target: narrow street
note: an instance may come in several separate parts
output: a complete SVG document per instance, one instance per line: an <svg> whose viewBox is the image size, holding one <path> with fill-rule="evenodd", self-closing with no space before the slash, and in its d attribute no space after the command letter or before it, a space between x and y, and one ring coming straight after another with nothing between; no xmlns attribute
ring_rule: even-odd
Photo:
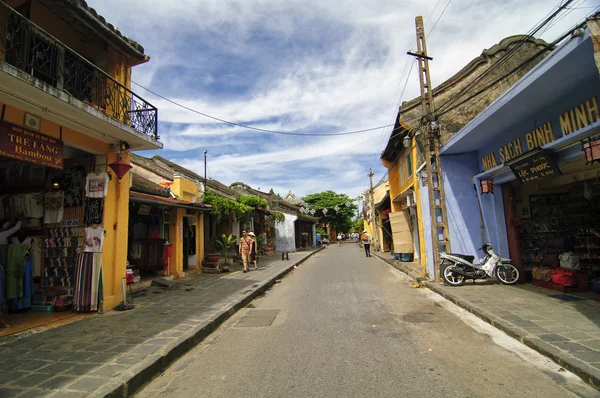
<svg viewBox="0 0 600 398"><path fill-rule="evenodd" d="M237 313L206 339L138 393L138 397L159 396L163 397L322 396L351 396L506 397L510 396L539 397L596 396L597 392L569 372L559 371L560 367L426 289L414 289L406 276L375 257L366 258L356 243L348 243L343 247L332 245L308 260L265 294Z"/></svg>

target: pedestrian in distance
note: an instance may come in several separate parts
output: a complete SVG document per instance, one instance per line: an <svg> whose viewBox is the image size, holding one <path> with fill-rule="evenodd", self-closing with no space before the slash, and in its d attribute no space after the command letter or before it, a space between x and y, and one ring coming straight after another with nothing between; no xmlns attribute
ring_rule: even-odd
<svg viewBox="0 0 600 398"><path fill-rule="evenodd" d="M371 237L370 236L366 230L364 230L362 235L361 238L362 243L365 250L366 257L371 257L370 248L371 241Z"/></svg>
<svg viewBox="0 0 600 398"><path fill-rule="evenodd" d="M338 246L342 246L342 236L340 232L339 234L338 232L337 237Z"/></svg>
<svg viewBox="0 0 600 398"><path fill-rule="evenodd" d="M258 250L257 245L256 236L253 232L249 232L248 234L253 240L253 242L250 257L250 261L252 261L254 265L254 269L256 270L257 269L258 257Z"/></svg>
<svg viewBox="0 0 600 398"><path fill-rule="evenodd" d="M240 240L239 253L242 258L243 262L243 272L246 273L249 269L250 257L254 240L250 235L249 237L247 230L243 228L242 232L242 236Z"/></svg>

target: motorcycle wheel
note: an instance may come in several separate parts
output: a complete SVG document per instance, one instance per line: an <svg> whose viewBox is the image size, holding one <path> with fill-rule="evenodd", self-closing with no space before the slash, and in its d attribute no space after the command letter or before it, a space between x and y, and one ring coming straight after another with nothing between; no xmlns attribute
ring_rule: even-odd
<svg viewBox="0 0 600 398"><path fill-rule="evenodd" d="M510 285L517 283L520 275L519 271L514 265L510 264L499 264L496 269L496 276L503 284Z"/></svg>
<svg viewBox="0 0 600 398"><path fill-rule="evenodd" d="M465 277L462 275L454 272L455 265L451 265L446 267L442 270L442 277L445 283L451 286L459 286L463 285L465 281Z"/></svg>

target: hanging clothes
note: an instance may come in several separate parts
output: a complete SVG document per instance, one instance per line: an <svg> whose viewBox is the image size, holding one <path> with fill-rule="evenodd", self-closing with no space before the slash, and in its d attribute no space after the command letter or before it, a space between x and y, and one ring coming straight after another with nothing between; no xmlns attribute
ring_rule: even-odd
<svg viewBox="0 0 600 398"><path fill-rule="evenodd" d="M95 227L97 228L85 228L85 237L84 252L88 252L101 253L102 249L104 234L104 229Z"/></svg>
<svg viewBox="0 0 600 398"><path fill-rule="evenodd" d="M64 207L72 207L81 206L83 203L84 186L86 182L85 168L78 166L71 166L64 172L63 182L65 193Z"/></svg>
<svg viewBox="0 0 600 398"><path fill-rule="evenodd" d="M1 262L0 265L0 306L2 305L5 299L5 284L6 282L4 270L4 269Z"/></svg>
<svg viewBox="0 0 600 398"><path fill-rule="evenodd" d="M107 194L109 178L108 173L104 172L92 172L87 175L86 180L86 196L92 198L104 198Z"/></svg>
<svg viewBox="0 0 600 398"><path fill-rule="evenodd" d="M79 255L77 259L77 272L75 292L74 303L74 310L82 312L97 311L103 300L102 253L92 253L86 252Z"/></svg>
<svg viewBox="0 0 600 398"><path fill-rule="evenodd" d="M23 292L22 297L14 299L7 299L6 306L8 310L12 312L17 311L21 311L27 309L31 306L31 299L34 293L33 266L30 258L25 258L25 264L23 277L21 283L23 288Z"/></svg>
<svg viewBox="0 0 600 398"><path fill-rule="evenodd" d="M48 224L59 223L63 220L64 208L64 194L61 190L61 192L49 192L45 194L45 200L44 205L45 209L44 216L44 224Z"/></svg>
<svg viewBox="0 0 600 398"><path fill-rule="evenodd" d="M85 210L84 223L87 224L102 224L103 218L103 212L104 198L86 198Z"/></svg>
<svg viewBox="0 0 600 398"><path fill-rule="evenodd" d="M20 244L18 245L0 245L0 263L4 266L6 282L6 299L14 299L24 297L24 284L26 260L25 255L29 249L29 245Z"/></svg>

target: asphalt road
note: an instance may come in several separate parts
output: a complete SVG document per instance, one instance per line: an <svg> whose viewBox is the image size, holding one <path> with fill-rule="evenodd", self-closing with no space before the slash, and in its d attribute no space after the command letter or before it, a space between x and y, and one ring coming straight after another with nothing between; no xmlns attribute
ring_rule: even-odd
<svg viewBox="0 0 600 398"><path fill-rule="evenodd" d="M366 258L358 244L347 244L343 247L331 246L315 255L261 297L232 317L201 344L183 357L138 393L139 397L397 397L539 397L600 396L571 373L559 371L558 366L461 310L426 289L414 289L408 278L376 257ZM252 326L269 323L275 313L275 318L270 326Z"/></svg>

